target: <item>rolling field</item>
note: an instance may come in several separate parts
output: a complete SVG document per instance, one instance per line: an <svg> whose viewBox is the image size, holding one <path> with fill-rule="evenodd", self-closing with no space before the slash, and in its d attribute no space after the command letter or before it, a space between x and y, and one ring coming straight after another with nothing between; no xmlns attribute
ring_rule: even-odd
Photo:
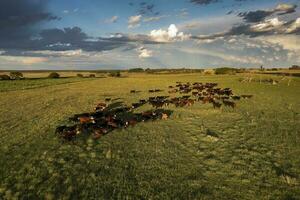
<svg viewBox="0 0 300 200"><path fill-rule="evenodd" d="M280 81L278 85L262 84L258 82L244 83L238 81L246 75L205 76L198 74L157 75L139 74L130 74L124 78L96 78L90 79L70 78L53 80L47 79L12 81L0 81L0 199L209 199L300 199L300 78L293 77L288 87L288 80ZM253 94L254 98L239 101L235 109L224 107L214 110L212 105L199 102L190 107L178 108L171 106L165 108L174 111L170 119L144 123L126 129L114 131L96 141L88 137L79 137L72 143L64 143L54 134L56 126L68 124L68 118L75 114L92 111L96 103L103 102L106 97L119 98L126 103L132 103L144 98L157 95L168 95L167 90L168 85L174 85L176 81L188 82L217 82L219 86L232 88L235 94ZM166 90L156 94L149 94L147 90L157 88ZM265 75L255 75L273 79L280 80L279 76ZM130 94L129 90L140 90L142 93ZM139 109L144 110L151 108L147 105Z"/></svg>

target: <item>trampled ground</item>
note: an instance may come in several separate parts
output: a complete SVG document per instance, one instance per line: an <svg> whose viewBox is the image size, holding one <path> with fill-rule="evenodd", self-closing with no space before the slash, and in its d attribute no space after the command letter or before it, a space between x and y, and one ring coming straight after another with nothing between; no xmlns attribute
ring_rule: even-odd
<svg viewBox="0 0 300 200"><path fill-rule="evenodd" d="M83 199L199 199L300 199L300 191L300 78L293 78L288 87L288 80L281 81L278 85L274 85L256 82L242 83L237 80L246 75L226 76L203 76L199 74L157 75L132 74L125 78L107 78L85 79L73 78L54 80L45 79L10 82L0 81L0 198L41 199L74 199L78 198ZM140 99L156 95L167 95L167 87L178 81L218 82L220 87L231 87L236 94L254 94L251 100L241 100L235 109L227 108L213 109L212 105L197 103L191 107L182 108L168 107L174 111L170 119L138 124L132 128L117 130L97 140L83 137L78 138L74 143L63 143L54 133L56 127L68 123L68 118L74 114L92 111L95 104L107 97L120 98L127 103L133 103ZM146 91L157 88L164 89L162 93L150 94ZM142 90L137 94L129 94L131 89ZM208 136L212 132L219 137ZM267 76L278 80L277 76ZM149 105L141 109L150 109ZM12 87L7 85L13 83Z"/></svg>

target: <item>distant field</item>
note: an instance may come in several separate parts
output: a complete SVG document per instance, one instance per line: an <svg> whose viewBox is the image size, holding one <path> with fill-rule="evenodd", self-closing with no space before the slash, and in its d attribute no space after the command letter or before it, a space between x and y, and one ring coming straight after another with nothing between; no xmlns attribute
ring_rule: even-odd
<svg viewBox="0 0 300 200"><path fill-rule="evenodd" d="M251 76L247 74L230 75L211 75L205 76L196 73L169 75L127 74L125 78L98 78L86 79L74 78L9 81L0 81L0 199L171 199L300 199L300 89L300 78L294 77L284 79L278 76L266 75L250 75L257 79L265 78L279 80L277 85L254 82L242 83L238 80ZM197 103L191 107L181 108L169 107L173 112L171 119L139 124L135 127L113 132L96 141L90 138L79 138L73 143L63 143L55 136L54 131L57 126L69 123L67 118L74 114L92 111L95 104L107 97L120 98L126 103L131 103L141 99L156 95L168 95L167 90L168 85L174 85L176 81L191 82L216 82L221 87L231 87L236 94L254 94L253 99L239 101L235 109L227 108L213 109L212 105ZM155 88L163 89L165 92L150 95L147 91ZM219 138L212 138L207 135L208 131L216 133ZM130 89L143 91L137 94L129 94ZM47 73L35 77L46 77ZM148 105L141 109L150 109Z"/></svg>

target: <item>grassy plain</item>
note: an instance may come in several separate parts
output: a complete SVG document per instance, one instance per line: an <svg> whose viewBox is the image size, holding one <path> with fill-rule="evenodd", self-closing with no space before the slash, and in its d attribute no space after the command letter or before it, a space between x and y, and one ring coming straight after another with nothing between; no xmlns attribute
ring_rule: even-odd
<svg viewBox="0 0 300 200"><path fill-rule="evenodd" d="M300 199L300 78L292 78L288 87L288 80L282 80L278 85L262 84L258 82L242 83L237 80L249 75L204 76L199 74L151 75L143 74L130 74L125 78L106 78L86 79L72 78L52 80L48 79L9 81L0 81L0 199L177 199ZM146 90L155 88L166 89L161 94L167 94L167 87L177 81L218 82L220 87L231 87L236 94L254 94L254 99L240 101L235 109L225 108L218 110L209 105L198 103L191 107L183 108L168 107L175 112L168 120L137 124L136 127L115 131L95 141L90 138L78 138L75 143L63 143L53 134L56 126L66 124L68 117L74 114L91 111L95 103L103 101L105 97L120 98L127 104L151 96ZM265 75L250 75L259 78L270 78L281 80L279 76ZM129 94L131 89L144 91L137 94ZM219 137L209 137L211 131Z"/></svg>

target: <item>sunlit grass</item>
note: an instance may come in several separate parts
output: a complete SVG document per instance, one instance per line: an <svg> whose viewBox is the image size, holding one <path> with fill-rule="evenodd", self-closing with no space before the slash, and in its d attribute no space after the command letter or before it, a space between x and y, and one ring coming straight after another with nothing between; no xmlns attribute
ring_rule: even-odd
<svg viewBox="0 0 300 200"><path fill-rule="evenodd" d="M299 97L300 79L293 78L289 86L286 79L277 85L260 84L259 82L241 83L237 80L248 75L224 76L203 76L199 74L155 75L133 74L126 78L82 79L43 80L12 83L13 87L0 82L0 163L0 198L41 199L56 199L60 198L73 199L126 199L249 199L300 199L299 181L300 167L300 135L300 112ZM95 141L90 138L79 138L73 143L63 143L53 134L56 126L67 123L67 118L73 114L91 111L95 103L103 101L105 97L122 98L122 101L129 103L151 96L146 90L158 88L166 90L163 94L167 94L167 87L178 81L218 82L221 87L231 87L236 94L254 94L254 99L239 101L236 109L224 108L215 111L212 106L198 103L192 107L182 108L168 107L175 111L169 120L142 123L133 128L115 131ZM129 94L130 89L141 90L139 94Z"/></svg>

